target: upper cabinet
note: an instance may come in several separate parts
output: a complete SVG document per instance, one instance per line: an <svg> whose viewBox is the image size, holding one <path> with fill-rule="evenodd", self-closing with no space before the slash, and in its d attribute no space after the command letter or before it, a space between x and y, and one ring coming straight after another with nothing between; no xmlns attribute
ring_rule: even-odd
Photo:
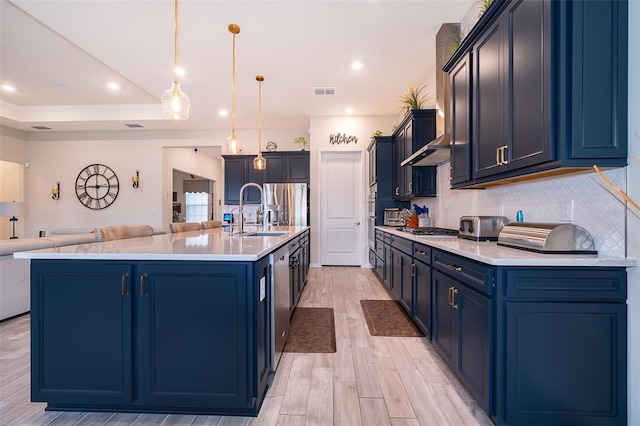
<svg viewBox="0 0 640 426"><path fill-rule="evenodd" d="M625 166L627 157L626 127L627 53L627 1L579 0L570 2L509 0L495 0L444 68L450 75L452 91L452 187L482 187L536 173L542 176L572 171L576 168L589 168L594 164L610 167Z"/></svg>
<svg viewBox="0 0 640 426"><path fill-rule="evenodd" d="M433 108L425 110L410 110L406 115L393 134L393 197L398 200L420 197L436 196L436 166L401 166L402 161L436 137L436 112Z"/></svg>
<svg viewBox="0 0 640 426"><path fill-rule="evenodd" d="M309 183L310 156L308 151L292 151L290 152L264 152L263 155L267 161L267 165L264 174L264 183Z"/></svg>
<svg viewBox="0 0 640 426"><path fill-rule="evenodd" d="M239 194L241 187L247 183L255 183L259 185L263 185L263 171L253 169L253 160L257 155L223 155L224 163L224 205L239 205ZM260 191L254 187L248 187L244 192L243 196L244 198L243 203L248 204L261 204Z"/></svg>

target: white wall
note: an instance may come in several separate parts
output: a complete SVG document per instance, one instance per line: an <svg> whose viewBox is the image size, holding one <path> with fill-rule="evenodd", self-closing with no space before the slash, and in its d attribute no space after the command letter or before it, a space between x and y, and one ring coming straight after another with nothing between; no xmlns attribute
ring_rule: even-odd
<svg viewBox="0 0 640 426"><path fill-rule="evenodd" d="M21 132L0 126L0 159L21 164L29 163L29 168L24 169L24 191L20 191L24 201L29 202L30 215L19 223L25 229L20 235L24 237L36 237L41 229L50 234L52 229L65 228L93 228L98 226L147 224L167 230L171 220L172 172L174 168L203 176L216 182L216 193L220 200L223 196L223 166L220 160L215 161L206 155L194 155L193 148L219 146L224 154L228 131L160 132L149 131L131 132ZM120 182L120 190L116 201L105 210L91 210L80 204L76 196L74 186L78 174L84 167L94 163L104 164L115 170ZM263 151L269 139L276 142L279 150L296 150L301 148L292 141L298 136L308 136L308 129L271 129L262 131ZM258 153L257 131L238 129L245 154ZM61 181L61 196L59 200L51 200L51 189L57 181ZM131 184L131 177L140 169L140 186L135 190Z"/></svg>
<svg viewBox="0 0 640 426"><path fill-rule="evenodd" d="M394 126L400 122L400 118L393 116L351 116L347 117L312 117L310 121L310 172L311 240L311 265L319 265L320 240L324 237L320 233L320 224L318 212L320 211L320 188L323 184L323 178L319 174L319 151L325 150L366 151L373 133L379 130L386 135L390 135ZM330 136L339 133L345 135L358 137L357 143L343 144L330 144ZM367 263L366 241L367 237L366 230L366 208L363 208L362 227L360 247L362 247L363 261ZM363 155L362 173L362 188L368 188L366 155ZM364 190L361 195L362 206L366 206L368 190Z"/></svg>

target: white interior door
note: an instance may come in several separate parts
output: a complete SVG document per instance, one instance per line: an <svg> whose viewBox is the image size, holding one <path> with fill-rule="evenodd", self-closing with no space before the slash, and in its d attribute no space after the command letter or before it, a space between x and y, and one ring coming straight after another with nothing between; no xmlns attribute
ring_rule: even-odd
<svg viewBox="0 0 640 426"><path fill-rule="evenodd" d="M361 265L363 256L362 228L363 202L363 196L362 151L346 152L325 151L320 153L320 165L319 176L322 183L319 187L320 195L320 226L322 234L320 263L324 265Z"/></svg>

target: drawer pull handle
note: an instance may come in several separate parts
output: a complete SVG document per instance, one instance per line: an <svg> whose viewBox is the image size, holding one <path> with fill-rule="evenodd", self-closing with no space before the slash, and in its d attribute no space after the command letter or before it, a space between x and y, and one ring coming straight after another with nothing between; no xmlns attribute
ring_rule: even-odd
<svg viewBox="0 0 640 426"><path fill-rule="evenodd" d="M122 296L126 296L130 294L129 293L127 289L127 282L129 277L129 273L124 273L121 278L121 292Z"/></svg>
<svg viewBox="0 0 640 426"><path fill-rule="evenodd" d="M457 272L462 272L462 267L459 266L454 264L450 264L449 263L448 268Z"/></svg>
<svg viewBox="0 0 640 426"><path fill-rule="evenodd" d="M452 308L457 309L458 309L458 306L455 299L455 295L458 293L458 289L456 288L452 288L452 305L451 303Z"/></svg>
<svg viewBox="0 0 640 426"><path fill-rule="evenodd" d="M427 253L424 251L420 250L416 250L416 254L423 255L424 257Z"/></svg>
<svg viewBox="0 0 640 426"><path fill-rule="evenodd" d="M148 277L147 273L145 273L141 275L140 280L140 292L141 296L148 296L148 292L146 291L145 286L146 278Z"/></svg>

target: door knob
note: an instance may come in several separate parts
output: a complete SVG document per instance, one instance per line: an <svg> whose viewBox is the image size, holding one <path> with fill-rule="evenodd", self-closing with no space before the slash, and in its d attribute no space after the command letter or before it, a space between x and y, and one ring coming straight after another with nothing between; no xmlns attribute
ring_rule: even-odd
<svg viewBox="0 0 640 426"><path fill-rule="evenodd" d="M355 225L358 226L360 225L360 222L355 222Z"/></svg>

